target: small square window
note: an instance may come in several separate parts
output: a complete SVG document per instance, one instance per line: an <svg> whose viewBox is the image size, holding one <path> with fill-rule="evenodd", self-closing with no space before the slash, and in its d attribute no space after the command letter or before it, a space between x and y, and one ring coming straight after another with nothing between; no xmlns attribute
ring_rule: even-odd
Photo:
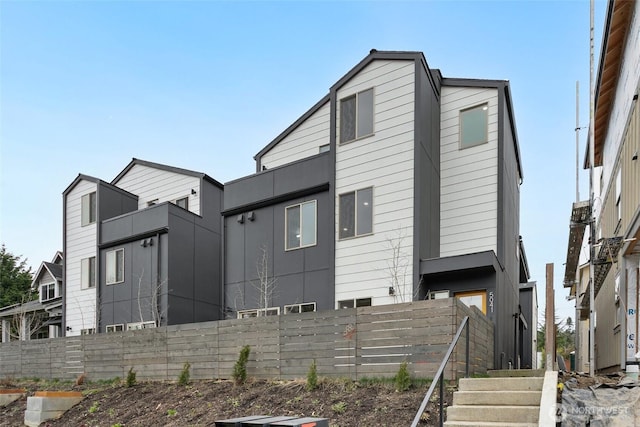
<svg viewBox="0 0 640 427"><path fill-rule="evenodd" d="M341 100L340 107L340 142L344 143L373 134L374 130L374 98L373 87L345 98Z"/></svg>
<svg viewBox="0 0 640 427"><path fill-rule="evenodd" d="M487 103L464 110L460 111L460 148L463 149L486 143L488 142L488 107Z"/></svg>
<svg viewBox="0 0 640 427"><path fill-rule="evenodd" d="M319 153L329 152L330 150L330 146L331 145L327 144L319 147Z"/></svg>
<svg viewBox="0 0 640 427"><path fill-rule="evenodd" d="M176 205L186 210L188 210L188 201L189 201L188 197L183 197L185 198L177 199L175 202Z"/></svg>
<svg viewBox="0 0 640 427"><path fill-rule="evenodd" d="M113 250L106 252L106 283L107 285L119 283L124 282L124 248L120 248L122 249Z"/></svg>
<svg viewBox="0 0 640 427"><path fill-rule="evenodd" d="M96 191L88 194L83 195L81 199L81 225L85 226L96 222Z"/></svg>

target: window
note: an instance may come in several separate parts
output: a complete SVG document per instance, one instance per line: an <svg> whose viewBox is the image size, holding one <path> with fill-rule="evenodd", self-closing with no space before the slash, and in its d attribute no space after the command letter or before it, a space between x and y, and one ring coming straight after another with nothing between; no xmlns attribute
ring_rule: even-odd
<svg viewBox="0 0 640 427"><path fill-rule="evenodd" d="M449 298L449 291L445 291L433 291L429 292L429 298L430 300L439 299L444 299Z"/></svg>
<svg viewBox="0 0 640 427"><path fill-rule="evenodd" d="M285 250L296 249L316 245L317 231L317 224L316 217L317 213L315 200L287 207L285 211Z"/></svg>
<svg viewBox="0 0 640 427"><path fill-rule="evenodd" d="M463 149L486 143L488 140L488 104L484 104L460 111L460 148Z"/></svg>
<svg viewBox="0 0 640 427"><path fill-rule="evenodd" d="M89 257L81 260L81 287L84 289L90 288L94 288L96 283L96 257Z"/></svg>
<svg viewBox="0 0 640 427"><path fill-rule="evenodd" d="M107 285L119 283L124 282L124 248L120 248L122 249L113 250L106 252L106 283Z"/></svg>
<svg viewBox="0 0 640 427"><path fill-rule="evenodd" d="M242 310L237 312L237 318L240 319L254 317L275 316L280 314L280 307L271 307L269 308L258 309L246 310Z"/></svg>
<svg viewBox="0 0 640 427"><path fill-rule="evenodd" d="M319 153L329 152L330 150L330 145L328 144L324 145L321 145L319 148Z"/></svg>
<svg viewBox="0 0 640 427"><path fill-rule="evenodd" d="M40 291L40 301L42 302L50 300L56 298L56 284L54 283L48 283L50 284L45 284L41 286Z"/></svg>
<svg viewBox="0 0 640 427"><path fill-rule="evenodd" d="M296 304L288 305L284 305L284 314L292 314L308 312L316 312L316 303L315 302L311 303Z"/></svg>
<svg viewBox="0 0 640 427"><path fill-rule="evenodd" d="M186 210L188 210L188 197L183 197L185 198L177 199L175 202L176 205Z"/></svg>
<svg viewBox="0 0 640 427"><path fill-rule="evenodd" d="M469 307L475 306L485 314L486 314L486 291L482 290L483 291L468 291L455 293L455 297Z"/></svg>
<svg viewBox="0 0 640 427"><path fill-rule="evenodd" d="M95 328L88 328L84 329L81 329L81 335L86 335L95 334Z"/></svg>
<svg viewBox="0 0 640 427"><path fill-rule="evenodd" d="M370 306L372 305L372 299L370 298L357 298L359 299L354 299L342 300L338 302L338 307L341 309Z"/></svg>
<svg viewBox="0 0 640 427"><path fill-rule="evenodd" d="M621 169L618 169L616 176L615 186L616 202L617 221L620 222L622 218L621 192L622 188L622 184Z"/></svg>
<svg viewBox="0 0 640 427"><path fill-rule="evenodd" d="M155 328L157 327L156 322L152 321L147 321L145 322L140 322L128 323L127 326L127 330L138 330L142 329Z"/></svg>
<svg viewBox="0 0 640 427"><path fill-rule="evenodd" d="M373 134L373 88L371 88L348 97L341 100L340 107L340 142L344 143Z"/></svg>
<svg viewBox="0 0 640 427"><path fill-rule="evenodd" d="M341 239L370 234L372 233L372 222L373 188L370 188L358 190L353 192L343 194L339 196L339 207L340 211L339 216L339 238Z"/></svg>
<svg viewBox="0 0 640 427"><path fill-rule="evenodd" d="M107 325L106 327L106 331L107 333L116 332L120 332L124 331L124 325L122 324L116 324L112 325Z"/></svg>
<svg viewBox="0 0 640 427"><path fill-rule="evenodd" d="M88 194L83 195L81 199L81 225L85 226L96 222L96 191Z"/></svg>

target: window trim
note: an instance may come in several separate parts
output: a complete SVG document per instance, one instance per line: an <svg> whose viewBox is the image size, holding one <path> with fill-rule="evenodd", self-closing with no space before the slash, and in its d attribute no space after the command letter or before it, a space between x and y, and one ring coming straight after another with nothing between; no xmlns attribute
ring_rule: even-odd
<svg viewBox="0 0 640 427"><path fill-rule="evenodd" d="M374 219L375 215L374 210L375 206L374 199L374 187L370 186L343 193L338 195L338 241L347 240L373 235L374 233ZM371 231L367 233L359 234L357 233L358 227L358 192L370 189L371 191ZM348 195L353 193L355 195L354 210L354 233L352 236L340 237L342 225L340 221L341 217L340 200L342 196Z"/></svg>
<svg viewBox="0 0 640 427"><path fill-rule="evenodd" d="M285 315L290 314L299 314L309 312L316 312L317 310L317 306L316 302L310 302L308 303L290 304L283 307ZM312 306L314 310L307 311L303 311L302 308L304 306ZM296 312L291 310L296 307L299 310Z"/></svg>
<svg viewBox="0 0 640 427"><path fill-rule="evenodd" d="M174 204L179 207L186 210L189 210L189 196L184 196L186 197L182 197L175 200ZM185 202L185 206L180 206L179 202L181 201L183 201Z"/></svg>
<svg viewBox="0 0 640 427"><path fill-rule="evenodd" d="M363 297L359 298L352 298L343 300L339 300L337 303L337 308L340 309L348 309L353 308L368 307L373 306L373 297ZM349 303L349 301L352 305L348 307L342 307L340 306L344 303ZM360 304L363 302L366 302L367 299L369 303L364 305Z"/></svg>
<svg viewBox="0 0 640 427"><path fill-rule="evenodd" d="M80 335L88 335L95 334L96 332L95 328L84 328L86 329L81 329Z"/></svg>
<svg viewBox="0 0 640 427"><path fill-rule="evenodd" d="M478 146L485 144L489 142L488 133L489 135L488 117L489 119L489 106L488 102L484 102L479 104L466 108L459 110L459 149L462 150ZM463 145L463 114L477 109L481 109L485 115L485 133L483 142L478 142L468 145Z"/></svg>
<svg viewBox="0 0 640 427"><path fill-rule="evenodd" d="M97 217L97 191L92 192L88 193L81 196L81 226L84 227L96 223ZM87 203L87 207L85 208L85 203ZM84 211L88 208L88 212ZM88 199L88 202L84 201Z"/></svg>
<svg viewBox="0 0 640 427"><path fill-rule="evenodd" d="M81 289L95 289L96 285L96 265L96 256L92 256L85 258L81 259ZM86 268L85 265L86 261L88 264Z"/></svg>
<svg viewBox="0 0 640 427"><path fill-rule="evenodd" d="M369 88L361 90L349 95L345 96L339 100L340 106L340 113L339 117L340 121L338 144L346 144L370 137L375 135L375 101L376 95L374 86L369 87ZM358 125L360 113L359 102L359 98L361 94L368 91L372 91L372 115L371 119L372 123L372 132L358 136ZM343 119L342 115L343 107L343 102L352 98L355 98L355 138L347 140L343 140Z"/></svg>
<svg viewBox="0 0 640 427"><path fill-rule="evenodd" d="M241 310L237 311L237 318L240 319L258 317L275 316L280 315L280 307L270 307L266 308L254 309ZM255 313L255 316L250 315Z"/></svg>
<svg viewBox="0 0 640 427"><path fill-rule="evenodd" d="M107 325L105 329L106 334L107 333L122 332L124 331L124 324L120 323L122 324L117 324Z"/></svg>
<svg viewBox="0 0 640 427"><path fill-rule="evenodd" d="M48 282L50 283L45 283L40 285L40 290L39 288L40 296L40 302L46 302L54 299L58 297L58 287L56 282ZM53 287L53 291L54 295L51 297L43 298L44 292L44 287L48 288Z"/></svg>
<svg viewBox="0 0 640 427"><path fill-rule="evenodd" d="M317 199L313 199L315 200L304 201L297 204L290 205L285 207L285 219L284 236L285 252L311 247L317 245L318 229L318 220ZM302 244L303 238L303 208L302 210L303 205L311 204L311 202L314 206L314 218L315 222L313 243L304 245ZM288 210L295 207L299 208L300 236L300 245L293 247L288 247L288 223L289 219Z"/></svg>
<svg viewBox="0 0 640 427"><path fill-rule="evenodd" d="M124 247L120 248L106 251L105 256L105 281L106 285L112 285L122 283L125 281L125 264L124 251ZM115 276L115 281L109 281L109 265L108 258L110 253L115 252L115 264L114 268L116 269L114 276ZM118 273L117 262L118 252L122 252L122 276L120 280L118 280Z"/></svg>

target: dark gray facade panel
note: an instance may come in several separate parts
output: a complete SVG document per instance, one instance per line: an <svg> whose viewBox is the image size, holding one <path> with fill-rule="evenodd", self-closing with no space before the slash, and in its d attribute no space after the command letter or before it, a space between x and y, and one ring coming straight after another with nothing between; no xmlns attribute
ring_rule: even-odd
<svg viewBox="0 0 640 427"><path fill-rule="evenodd" d="M330 270L328 268L314 271L306 271L304 275L304 302L316 302L316 310L329 310L335 308L334 277L330 274Z"/></svg>
<svg viewBox="0 0 640 427"><path fill-rule="evenodd" d="M222 189L206 180L202 180L200 189L201 213L202 218L207 228L220 234L222 233L221 213L223 209L223 195L224 193Z"/></svg>
<svg viewBox="0 0 640 427"><path fill-rule="evenodd" d="M224 272L225 276L222 281L225 283L233 283L244 282L245 278L245 251L244 224L238 223L235 217L224 218L225 229L224 254L225 265ZM255 214L260 215L260 210Z"/></svg>
<svg viewBox="0 0 640 427"><path fill-rule="evenodd" d="M220 260L221 242L220 236L212 232L201 227L196 227L195 234L195 256L194 260L195 272L195 300L217 305L220 306L221 302L221 280L220 276L221 266Z"/></svg>
<svg viewBox="0 0 640 427"><path fill-rule="evenodd" d="M98 206L99 211L98 216L99 220L103 220L121 215L138 209L138 199L135 195L114 189L112 186L100 181L98 184L99 199Z"/></svg>
<svg viewBox="0 0 640 427"><path fill-rule="evenodd" d="M194 224L183 219L176 215L171 215L169 219L169 226L170 230L169 239L169 252L168 265L170 274L169 279L169 295L192 299L195 297L195 276L194 271L195 247L195 229ZM170 313L174 312L170 307Z"/></svg>
<svg viewBox="0 0 640 427"><path fill-rule="evenodd" d="M194 303L194 316L192 322L204 322L212 320L217 320L221 318L221 307L219 303L215 304L207 303L202 301L196 300ZM215 318L211 315L216 313Z"/></svg>
<svg viewBox="0 0 640 427"><path fill-rule="evenodd" d="M167 324L171 325L189 323L193 323L195 318L194 310L195 306L194 300L191 298L186 298L170 293L168 296L168 305Z"/></svg>
<svg viewBox="0 0 640 427"><path fill-rule="evenodd" d="M258 267L262 268L262 257L265 256L265 263L267 271L271 274L275 274L274 269L275 250L274 240L283 241L283 238L274 237L273 218L274 212L274 208L266 208L254 211L255 221L250 221L245 219L244 226L241 231L243 239L245 243L245 256L241 259L235 260L229 259L230 262L244 262L244 269L243 280L255 280L257 277L257 271Z"/></svg>
<svg viewBox="0 0 640 427"><path fill-rule="evenodd" d="M224 201L224 212L267 201L278 198L285 198L289 194L294 194L329 183L330 175L330 153L323 153L305 159L229 182L225 184Z"/></svg>

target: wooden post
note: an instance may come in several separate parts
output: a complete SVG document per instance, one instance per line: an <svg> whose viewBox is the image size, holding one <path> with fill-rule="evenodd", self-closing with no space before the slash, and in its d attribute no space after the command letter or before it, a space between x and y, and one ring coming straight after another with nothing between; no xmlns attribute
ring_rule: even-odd
<svg viewBox="0 0 640 427"><path fill-rule="evenodd" d="M555 322L554 315L555 311L554 302L554 293L553 282L554 264L549 262L546 266L546 294L545 317L545 343L546 361L545 365L547 371L554 370L556 348L555 337Z"/></svg>

